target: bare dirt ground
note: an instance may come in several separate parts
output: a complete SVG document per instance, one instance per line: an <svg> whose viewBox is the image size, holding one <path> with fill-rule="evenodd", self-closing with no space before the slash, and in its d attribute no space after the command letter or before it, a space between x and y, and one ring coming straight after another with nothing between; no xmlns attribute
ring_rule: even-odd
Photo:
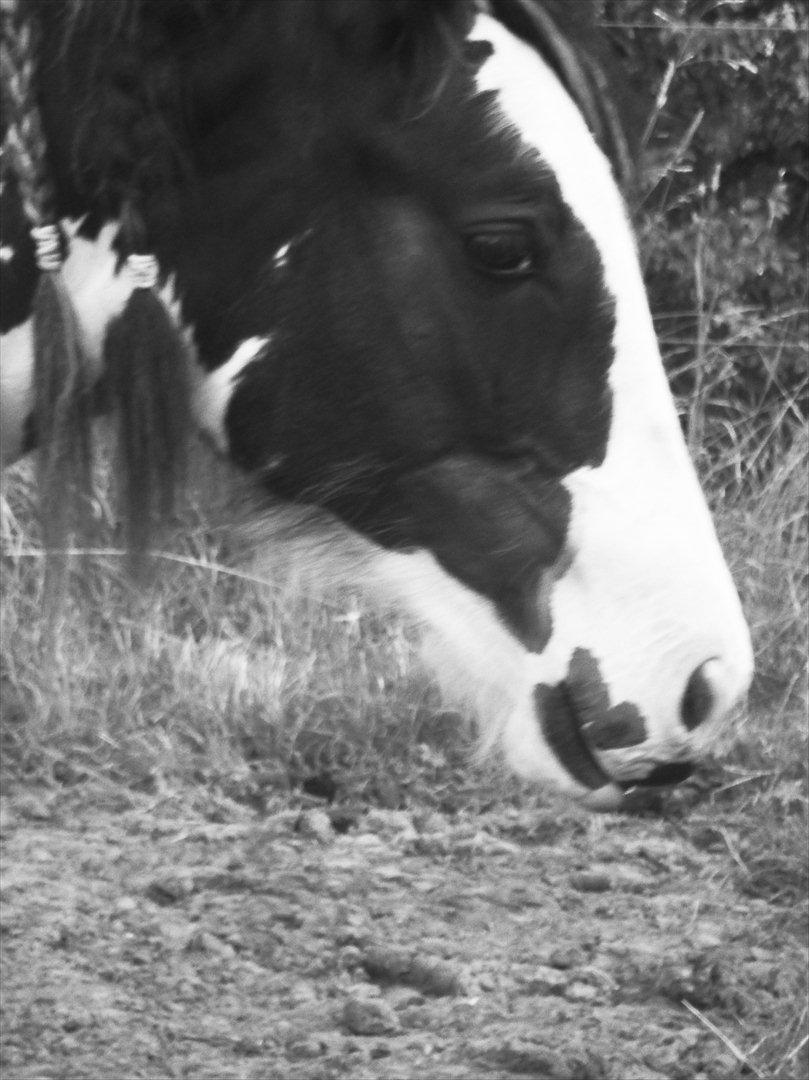
<svg viewBox="0 0 809 1080"><path fill-rule="evenodd" d="M783 1045L782 1075L808 1075L799 1032L785 1030L804 997L806 902L802 887L773 865L757 869L745 863L743 845L709 809L678 817L585 816L561 802L450 813L389 810L338 812L312 806L258 814L235 803L206 804L205 797L139 795L90 784L57 792L15 788L2 799L2 893L3 1078L263 1078L489 1077L508 1078L716 1078L768 1075L755 1063Z"/></svg>

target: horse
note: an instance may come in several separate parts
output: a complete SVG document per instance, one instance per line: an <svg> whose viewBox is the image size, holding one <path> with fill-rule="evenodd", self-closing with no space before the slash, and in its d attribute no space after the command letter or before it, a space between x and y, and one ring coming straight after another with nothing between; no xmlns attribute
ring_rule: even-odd
<svg viewBox="0 0 809 1080"><path fill-rule="evenodd" d="M620 182L632 164L603 55L581 5L533 0L87 0L6 3L11 110L4 243L3 450L8 461L54 436L47 417L62 405L77 424L100 386L123 412L127 496L138 519L161 513L151 489L173 473L184 415L297 525L274 531L267 513L266 543L283 544L317 531L319 562L392 595L443 640L442 666L460 672L478 697L483 744L500 748L518 775L562 788L593 808L617 808L628 788L682 781L749 685L753 662L748 629L686 446L662 364ZM59 302L69 301L76 336L61 377L47 373L54 337L35 330L33 291L44 280L58 281ZM51 237L37 255L28 231L31 223ZM52 388L50 406L34 398L42 378ZM65 454L52 455L63 487Z"/></svg>

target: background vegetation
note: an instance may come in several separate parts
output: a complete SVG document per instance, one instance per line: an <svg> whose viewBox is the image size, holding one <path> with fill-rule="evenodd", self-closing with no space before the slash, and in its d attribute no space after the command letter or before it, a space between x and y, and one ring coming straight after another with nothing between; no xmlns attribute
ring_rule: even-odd
<svg viewBox="0 0 809 1080"><path fill-rule="evenodd" d="M641 168L632 201L655 319L679 408L753 632L757 665L750 705L730 725L722 751L680 801L708 803L728 829L751 887L772 896L789 881L797 897L807 892L805 852L807 797L807 525L809 277L807 271L809 49L807 0L603 0L600 17L617 50L630 99L645 103L635 118ZM184 788L216 813L234 798L262 809L282 799L327 799L336 808L371 802L391 808L425 801L446 810L524 797L496 764L473 768L464 758L471 744L466 718L444 707L415 662L414 632L401 622L363 609L355 595L307 597L277 582L259 583L224 569L231 560L229 533L214 523L228 518L231 478L199 449L203 484L191 490L169 560L159 566L159 585L144 593L130 588L117 555L77 559L72 590L57 634L43 633L43 578L27 463L10 474L4 492L2 606L3 770L9 783L75 785L89 780L148 792ZM798 1076L805 1014L800 1003L782 1031L760 1050L758 1075ZM115 513L100 495L97 512L113 548Z"/></svg>

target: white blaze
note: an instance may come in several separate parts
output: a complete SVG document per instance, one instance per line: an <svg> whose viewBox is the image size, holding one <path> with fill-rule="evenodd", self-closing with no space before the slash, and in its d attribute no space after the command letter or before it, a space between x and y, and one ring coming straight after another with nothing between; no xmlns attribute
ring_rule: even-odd
<svg viewBox="0 0 809 1080"><path fill-rule="evenodd" d="M225 455L229 448L224 423L226 411L235 387L235 383L245 366L257 358L267 348L270 338L255 336L242 342L227 361L207 375L199 375L192 393L192 411L198 427L210 437L219 451Z"/></svg>
<svg viewBox="0 0 809 1080"><path fill-rule="evenodd" d="M631 230L608 161L597 146L579 112L551 70L533 50L488 16L480 15L473 36L488 40L495 48L476 76L480 90L495 90L499 122L515 130L554 173L564 201L592 238L601 258L605 284L615 301L614 361L609 372L613 411L606 459L599 468L580 468L565 480L573 502L568 542L573 564L553 588L553 634L543 654L529 660L535 681L555 682L564 677L574 648L585 647L594 654L609 688L612 704L631 700L645 715L651 740L641 750L620 752L625 758L660 753L661 760L687 748L686 732L679 722L680 700L691 672L714 656L722 663L715 714L724 713L748 686L752 662L748 631L701 492L689 460L661 362ZM514 715L507 736L515 763L525 759L526 721ZM540 763L531 763L524 771L543 773Z"/></svg>

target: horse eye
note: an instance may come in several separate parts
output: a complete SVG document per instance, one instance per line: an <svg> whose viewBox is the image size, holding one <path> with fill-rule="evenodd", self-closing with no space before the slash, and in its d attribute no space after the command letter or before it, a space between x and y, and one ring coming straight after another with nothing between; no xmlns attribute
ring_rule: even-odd
<svg viewBox="0 0 809 1080"><path fill-rule="evenodd" d="M532 233L523 226L504 226L491 226L491 227L468 233L465 238L467 256L475 269L491 276L504 277L525 277L533 273L536 268L536 249Z"/></svg>

